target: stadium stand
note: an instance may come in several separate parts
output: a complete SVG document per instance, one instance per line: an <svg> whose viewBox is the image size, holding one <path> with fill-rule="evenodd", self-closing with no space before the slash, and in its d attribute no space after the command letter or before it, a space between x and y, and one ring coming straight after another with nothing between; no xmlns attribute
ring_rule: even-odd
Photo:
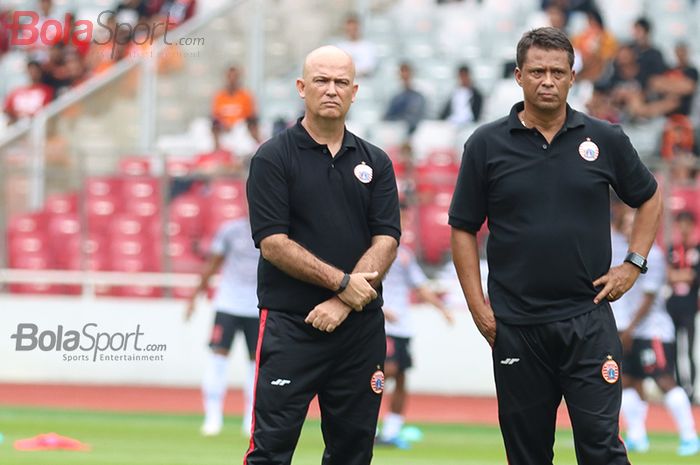
<svg viewBox="0 0 700 465"><path fill-rule="evenodd" d="M181 46L178 67L164 67L141 56L126 55L121 62L96 64L89 50L0 47L0 97L26 84L26 61L60 51L59 64L77 53L85 71L76 77L68 73L57 100L33 119L0 128L0 178L5 186L0 216L6 242L3 267L36 270L75 270L196 273L202 265L203 253L220 223L246 213L244 174L252 145L240 142L250 134L244 124L231 133L213 134L210 116L211 101L231 63L240 66L247 87L255 97L263 135L292 122L301 108L293 83L298 70L291 67L304 53L306 44L340 41L342 11L302 21L293 42L283 16L295 8L313 11L314 2L281 1L278 10L265 13L265 49L257 60L246 55L257 46L253 40L256 14L248 2L233 2L249 16L227 15L228 1L199 2L175 30L187 38L206 37L226 58ZM348 123L349 128L386 150L392 158L403 197L415 203L413 225L403 236L425 264L438 266L448 258L450 233L445 221L465 139L482 123L502 116L521 93L508 71L513 59L513 44L541 13L539 1L470 0L440 4L425 0L381 1L360 15L364 39L374 45L378 65L372 73L358 79L360 90ZM673 48L679 40L690 44L691 65L700 62L698 20L700 16L700 3L686 0L614 0L596 2L606 26L620 44L632 40L633 23L642 15L652 19L652 44L661 50L667 63L673 63ZM687 208L700 213L697 187L678 186L672 178L672 160L659 155L675 133L663 133L668 126L666 116L646 117L625 114L621 107L621 122L645 161L665 184L670 214ZM390 98L399 87L398 66L404 59L412 62L416 87L427 97L427 116L410 136L402 123L379 121ZM485 95L481 120L462 128L438 119L454 85L457 67L468 63L475 85ZM100 11L118 6L116 1L55 0L51 17L95 18ZM98 294L147 297L187 296L187 288L162 289L157 286L106 286ZM80 286L23 284L8 286L10 292L79 294ZM220 149L231 153L235 162L231 171L207 170L201 160ZM572 104L582 110L593 92L593 82L580 82L572 91ZM566 29L572 37L586 28L585 11L571 11ZM15 0L3 3L0 13L33 8L34 2ZM697 134L698 107L696 100L688 120ZM149 20L158 12L144 9Z"/></svg>

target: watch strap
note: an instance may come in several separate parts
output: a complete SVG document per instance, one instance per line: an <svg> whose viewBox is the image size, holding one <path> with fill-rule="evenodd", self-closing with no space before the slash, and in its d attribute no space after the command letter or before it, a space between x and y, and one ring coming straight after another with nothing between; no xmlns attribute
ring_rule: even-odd
<svg viewBox="0 0 700 465"><path fill-rule="evenodd" d="M624 261L632 264L638 267L642 274L647 272L648 269L647 264L647 259L643 256L635 252L629 252L626 257Z"/></svg>
<svg viewBox="0 0 700 465"><path fill-rule="evenodd" d="M347 287L350 281L350 274L346 273L345 273L341 281L337 290L336 289L336 294L339 294L343 292Z"/></svg>

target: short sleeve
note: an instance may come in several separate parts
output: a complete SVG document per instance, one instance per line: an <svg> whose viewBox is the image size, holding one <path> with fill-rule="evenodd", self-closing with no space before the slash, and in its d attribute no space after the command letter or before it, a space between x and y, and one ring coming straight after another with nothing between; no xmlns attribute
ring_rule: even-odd
<svg viewBox="0 0 700 465"><path fill-rule="evenodd" d="M644 292L650 294L657 294L661 292L666 282L666 263L662 252L658 248L653 247L650 252L648 259L648 269L647 273L640 275L639 284Z"/></svg>
<svg viewBox="0 0 700 465"><path fill-rule="evenodd" d="M373 188L368 214L368 223L371 236L386 235L392 237L399 241L401 233L398 193L397 185L393 168L390 160L386 154L383 154L384 162L378 171Z"/></svg>
<svg viewBox="0 0 700 465"><path fill-rule="evenodd" d="M246 187L252 236L256 247L260 248L260 242L268 236L276 234L289 234L289 192L287 176L280 160L273 159L269 157L262 157L259 152L252 159Z"/></svg>
<svg viewBox="0 0 700 465"><path fill-rule="evenodd" d="M212 255L225 256L229 248L228 241L227 242L229 228L225 222L218 230L214 238L211 243L209 253Z"/></svg>
<svg viewBox="0 0 700 465"><path fill-rule="evenodd" d="M486 151L483 143L476 132L466 142L456 185L449 212L449 225L455 228L465 230L474 234L479 231L487 216L487 206Z"/></svg>
<svg viewBox="0 0 700 465"><path fill-rule="evenodd" d="M613 161L614 177L612 186L618 196L628 205L633 208L637 208L652 197L656 191L657 187L657 182L651 173L640 159L637 152L632 145L629 139L619 126L612 127L618 133L614 136L616 142L613 146L615 151L612 155Z"/></svg>
<svg viewBox="0 0 700 465"><path fill-rule="evenodd" d="M408 259L407 274L409 283L411 288L417 288L421 287L427 283L428 279L427 277L418 263L416 257L412 252L408 252Z"/></svg>

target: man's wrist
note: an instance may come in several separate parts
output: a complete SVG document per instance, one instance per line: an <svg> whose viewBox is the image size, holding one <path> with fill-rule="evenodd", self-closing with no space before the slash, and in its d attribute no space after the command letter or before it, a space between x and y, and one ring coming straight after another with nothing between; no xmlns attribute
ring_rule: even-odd
<svg viewBox="0 0 700 465"><path fill-rule="evenodd" d="M346 273L344 273L342 278L336 291L335 290L336 295L342 293L347 287L350 281L350 274Z"/></svg>

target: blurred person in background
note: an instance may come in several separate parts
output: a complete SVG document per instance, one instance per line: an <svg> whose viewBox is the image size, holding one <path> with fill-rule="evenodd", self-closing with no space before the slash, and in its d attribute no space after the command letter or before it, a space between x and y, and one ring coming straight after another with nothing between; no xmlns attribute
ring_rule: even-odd
<svg viewBox="0 0 700 465"><path fill-rule="evenodd" d="M413 73L411 65L407 61L400 64L399 71L403 89L397 94L392 97L384 115L384 120L389 121L401 121L406 123L409 134L414 132L421 120L425 118L427 105L425 96L413 87L412 77Z"/></svg>
<svg viewBox="0 0 700 465"><path fill-rule="evenodd" d="M400 245L396 257L383 282L384 292L384 302L385 328L387 339L387 354L384 368L386 380L393 379L395 383L388 412L384 415L380 431L375 443L379 445L388 445L404 449L409 447L409 443L401 437L401 431L404 425L404 413L407 400L406 371L413 366L413 358L411 354L410 343L414 330L411 320L411 308L410 295L412 291L416 291L421 300L429 304L439 311L449 325L454 323L452 312L446 307L440 298L429 286L429 280L418 263L415 254L407 247ZM402 230L406 230L409 219L408 205L404 202L401 206L401 218Z"/></svg>
<svg viewBox="0 0 700 465"><path fill-rule="evenodd" d="M646 90L649 80L652 76L663 74L667 70L667 66L665 62L662 54L658 48L654 47L651 41L651 36L652 26L650 22L647 18L642 17L636 20L633 26L633 43L632 47L636 57L639 68L639 72L638 79L644 90Z"/></svg>
<svg viewBox="0 0 700 465"><path fill-rule="evenodd" d="M453 92L450 98L445 105L441 113L440 118L451 122L459 126L463 126L478 121L481 115L481 111L483 106L483 98L481 93L474 85L471 74L470 68L466 65L461 65L458 69L458 87Z"/></svg>
<svg viewBox="0 0 700 465"><path fill-rule="evenodd" d="M13 89L6 97L4 107L4 111L7 115L8 121L11 124L23 118L30 117L37 113L40 109L49 104L54 96L54 90L43 82L43 73L40 62L34 61L30 61L27 65L27 70L30 80L30 84Z"/></svg>
<svg viewBox="0 0 700 465"><path fill-rule="evenodd" d="M688 456L700 453L700 441L697 435L690 401L685 391L678 386L674 378L676 351L673 322L666 310L663 289L666 282L666 265L663 251L654 243L648 255L649 271L641 275L633 287L618 300L613 302L612 306L624 353L622 380L623 388L621 414L627 425L625 444L628 451L647 453L650 447L646 426L648 406L643 386L644 379L651 377L664 394L664 403L676 424L680 439L677 455ZM633 210L623 205L613 208L612 235L612 249L613 263L623 260L628 250L635 214Z"/></svg>
<svg viewBox="0 0 700 465"><path fill-rule="evenodd" d="M596 81L602 74L610 62L614 59L617 48L617 42L612 33L605 28L602 16L598 10L591 10L587 12L588 24L586 28L579 34L572 39L572 43L575 49L579 51L582 61L582 69L577 74L577 79L583 80Z"/></svg>
<svg viewBox="0 0 700 465"><path fill-rule="evenodd" d="M615 124L620 123L620 115L618 110L614 105L612 99L611 91L610 87L602 83L595 83L591 96L586 103L586 110L589 115L609 122Z"/></svg>
<svg viewBox="0 0 700 465"><path fill-rule="evenodd" d="M697 223L695 214L689 211L681 211L676 216L673 223L674 231L674 241L668 251L668 282L672 292L666 303L668 312L672 318L675 328L675 337L677 349L676 358L676 379L692 401L694 399L697 368L694 355L694 349L696 329L696 318L698 311L698 295L700 288L700 247L697 237Z"/></svg>
<svg viewBox="0 0 700 465"><path fill-rule="evenodd" d="M246 216L239 219L226 222L219 228L211 244L208 260L201 275L200 282L188 301L184 319L189 320L195 311L198 294L208 292L211 278L222 269L213 305L215 316L209 344L211 351L208 358L202 385L202 391L205 417L201 429L201 434L205 436L214 436L221 432L223 425L224 402L228 383L228 358L236 333L242 334L246 341L249 361L244 378L244 404L241 431L246 435L250 434L252 419L253 389L255 370L255 356L257 344L259 321L259 311L257 307L256 281L259 253L252 241L249 222Z"/></svg>
<svg viewBox="0 0 700 465"><path fill-rule="evenodd" d="M348 53L352 57L355 64L357 77L369 77L374 73L378 65L377 53L375 45L371 41L361 38L361 24L358 16L354 14L350 14L345 18L344 29L345 39L339 42L337 46Z"/></svg>
<svg viewBox="0 0 700 465"><path fill-rule="evenodd" d="M212 118L218 121L221 125L224 131L229 131L236 124L244 121L248 118L256 114L255 102L252 94L241 85L241 70L236 66L230 66L226 72L226 86L215 94L212 101Z"/></svg>

